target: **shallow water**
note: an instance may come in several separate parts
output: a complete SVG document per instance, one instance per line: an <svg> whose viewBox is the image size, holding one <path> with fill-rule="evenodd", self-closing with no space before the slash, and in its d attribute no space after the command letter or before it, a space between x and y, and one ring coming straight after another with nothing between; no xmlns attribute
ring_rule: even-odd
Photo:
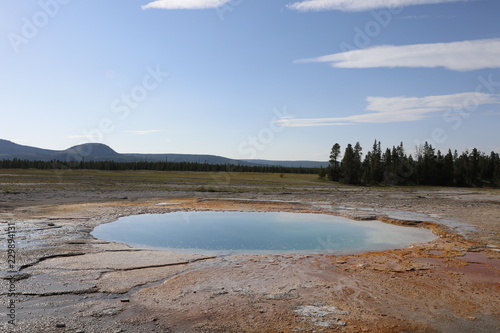
<svg viewBox="0 0 500 333"><path fill-rule="evenodd" d="M130 216L121 218L114 222L97 226L92 233L95 238L124 243L134 247L167 249L177 251L208 254L243 253L333 253L337 254L365 252L407 247L412 244L430 241L437 237L429 230L391 225L378 221L356 221L341 217L323 214L307 214L276 212L176 212L172 213Z"/></svg>

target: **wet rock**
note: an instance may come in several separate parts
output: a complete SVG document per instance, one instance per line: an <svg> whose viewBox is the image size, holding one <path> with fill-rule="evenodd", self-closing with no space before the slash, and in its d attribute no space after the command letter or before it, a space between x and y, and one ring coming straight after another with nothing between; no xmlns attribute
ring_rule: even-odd
<svg viewBox="0 0 500 333"><path fill-rule="evenodd" d="M267 295L266 298L272 300L278 300L295 299L299 297L299 296L296 292L290 291L288 292L279 293L271 294Z"/></svg>
<svg viewBox="0 0 500 333"><path fill-rule="evenodd" d="M25 277L19 282L20 294L46 296L68 294L72 293L79 294L91 293L96 291L95 284L95 280L99 278L99 272L77 271L71 272L63 271L33 270L29 276Z"/></svg>
<svg viewBox="0 0 500 333"><path fill-rule="evenodd" d="M334 325L342 326L346 326L348 324L336 316L343 315L348 315L349 312L341 310L334 306L319 306L307 305L305 306L300 306L295 309L294 312L301 317L309 319L315 326L324 327L330 327Z"/></svg>
<svg viewBox="0 0 500 333"><path fill-rule="evenodd" d="M213 296L224 295L230 293L227 291L223 290L221 291L220 291L212 293Z"/></svg>
<svg viewBox="0 0 500 333"><path fill-rule="evenodd" d="M2 279L6 280L15 281L13 282L22 280L27 279L32 276L30 275L32 274L24 273L20 273L16 274L11 274L3 276L2 275Z"/></svg>
<svg viewBox="0 0 500 333"><path fill-rule="evenodd" d="M98 313L95 313L94 316L97 317L109 316L113 316L121 312L121 310L117 308L107 308L109 309L105 309Z"/></svg>
<svg viewBox="0 0 500 333"><path fill-rule="evenodd" d="M250 290L246 288L233 288L232 290L233 292L244 293L250 293Z"/></svg>

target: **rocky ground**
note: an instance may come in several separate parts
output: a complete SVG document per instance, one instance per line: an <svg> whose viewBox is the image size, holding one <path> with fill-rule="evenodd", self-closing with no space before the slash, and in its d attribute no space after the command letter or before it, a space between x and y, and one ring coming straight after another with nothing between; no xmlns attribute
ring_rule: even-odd
<svg viewBox="0 0 500 333"><path fill-rule="evenodd" d="M4 305L15 304L15 312L2 305L0 328L2 332L329 332L500 332L500 236L500 191L440 188L402 188L312 187L296 189L289 187L266 192L259 186L237 185L226 191L194 192L181 187L174 189L114 189L98 191L71 187L31 191L0 191L0 238L1 300ZM375 218L391 223L430 228L440 237L434 241L404 249L349 255L316 254L208 256L134 249L124 245L94 239L90 233L95 226L128 215L197 210L279 211L328 213L366 220ZM15 240L15 273L9 273L7 248L10 234ZM15 315L15 326L11 324L9 314ZM157 205L170 202L177 205Z"/></svg>

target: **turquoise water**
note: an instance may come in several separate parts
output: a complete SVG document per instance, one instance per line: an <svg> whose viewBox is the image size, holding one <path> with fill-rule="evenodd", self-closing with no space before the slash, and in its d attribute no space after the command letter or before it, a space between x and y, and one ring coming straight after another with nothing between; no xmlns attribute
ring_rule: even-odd
<svg viewBox="0 0 500 333"><path fill-rule="evenodd" d="M234 253L328 253L340 254L382 250L407 247L414 243L426 242L437 238L430 230L391 225L378 221L356 221L332 215L273 212L215 212L178 212L163 214L140 215L123 217L114 222L97 226L92 233L95 238L124 243L134 247L164 249L184 252L213 254Z"/></svg>

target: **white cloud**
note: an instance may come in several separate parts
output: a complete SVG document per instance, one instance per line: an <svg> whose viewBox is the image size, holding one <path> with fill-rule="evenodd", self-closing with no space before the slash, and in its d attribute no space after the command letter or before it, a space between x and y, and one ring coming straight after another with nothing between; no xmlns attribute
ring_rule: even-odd
<svg viewBox="0 0 500 333"><path fill-rule="evenodd" d="M496 95L483 93L468 92L458 94L420 97L395 97L391 98L381 97L367 97L368 107L367 105L366 110L371 112L355 115L342 117L297 119L281 119L275 122L283 126L290 127L329 126L347 125L357 123L386 123L416 121L421 120L435 113L453 110L469 110L474 109L478 106L488 104L500 104L500 95Z"/></svg>
<svg viewBox="0 0 500 333"><path fill-rule="evenodd" d="M71 135L73 136L68 136L69 139L89 139L89 136L85 135Z"/></svg>
<svg viewBox="0 0 500 333"><path fill-rule="evenodd" d="M132 130L130 131L123 131L126 133L130 133L140 135L146 135L155 133L162 132L162 130Z"/></svg>
<svg viewBox="0 0 500 333"><path fill-rule="evenodd" d="M158 0L149 3L143 6L142 5L142 9L154 8L161 9L206 9L217 8L222 6L231 1L232 0Z"/></svg>
<svg viewBox="0 0 500 333"><path fill-rule="evenodd" d="M345 68L410 67L424 67L428 68L443 67L450 70L463 71L467 71L488 68L500 68L500 39L485 39L446 43L420 44L397 46L390 45L378 46L328 55L310 59L297 60L296 63L316 62L329 63L332 67Z"/></svg>
<svg viewBox="0 0 500 333"><path fill-rule="evenodd" d="M287 6L289 8L300 11L323 11L328 10L351 11L366 11L381 8L396 8L414 5L435 4L453 2L463 2L469 0L306 0L304 1L296 2Z"/></svg>

